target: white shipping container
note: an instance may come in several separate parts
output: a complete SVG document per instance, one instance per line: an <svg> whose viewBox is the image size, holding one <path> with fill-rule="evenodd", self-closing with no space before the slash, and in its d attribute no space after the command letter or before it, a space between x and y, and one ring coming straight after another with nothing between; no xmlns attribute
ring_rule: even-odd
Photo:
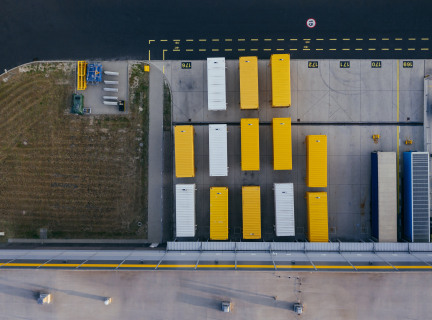
<svg viewBox="0 0 432 320"><path fill-rule="evenodd" d="M225 58L207 58L207 73L208 95L208 110L215 111L222 110L226 110L226 71Z"/></svg>
<svg viewBox="0 0 432 320"><path fill-rule="evenodd" d="M227 124L210 124L209 127L209 176L228 176L228 168L227 145Z"/></svg>
<svg viewBox="0 0 432 320"><path fill-rule="evenodd" d="M176 187L176 237L194 237L196 228L195 203L195 184L177 184Z"/></svg>
<svg viewBox="0 0 432 320"><path fill-rule="evenodd" d="M293 183L274 183L275 214L276 228L276 236L295 236L294 204Z"/></svg>

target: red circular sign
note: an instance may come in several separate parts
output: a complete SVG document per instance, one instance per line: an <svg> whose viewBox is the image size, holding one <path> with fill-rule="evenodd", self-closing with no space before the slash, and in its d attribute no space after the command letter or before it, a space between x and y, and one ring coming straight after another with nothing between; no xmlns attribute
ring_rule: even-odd
<svg viewBox="0 0 432 320"><path fill-rule="evenodd" d="M306 23L308 28L314 28L316 25L316 20L312 18L308 19Z"/></svg>

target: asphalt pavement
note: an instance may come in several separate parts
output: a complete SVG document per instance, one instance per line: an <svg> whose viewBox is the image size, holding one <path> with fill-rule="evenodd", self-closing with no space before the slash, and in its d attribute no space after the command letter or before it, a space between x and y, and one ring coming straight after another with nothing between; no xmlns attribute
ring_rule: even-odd
<svg viewBox="0 0 432 320"><path fill-rule="evenodd" d="M52 0L22 1L4 0L1 7L0 32L0 70L9 69L35 59L42 60L107 60L148 59L150 54L150 59L203 59L209 56L224 56L228 59L235 59L242 55L256 55L260 58L268 58L271 53L290 52L293 58L318 58L323 59L338 58L390 58L430 58L432 50L432 35L430 24L431 1L423 0L409 2L376 0L356 1L335 0L331 1L312 0L308 1L230 1L204 2L192 0L178 1L97 1L56 1ZM312 17L316 22L315 28L307 28L306 21Z"/></svg>

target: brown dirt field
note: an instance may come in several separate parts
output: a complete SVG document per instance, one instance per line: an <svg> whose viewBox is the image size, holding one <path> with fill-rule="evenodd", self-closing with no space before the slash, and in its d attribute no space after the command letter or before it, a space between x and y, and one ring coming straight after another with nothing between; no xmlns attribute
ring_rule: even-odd
<svg viewBox="0 0 432 320"><path fill-rule="evenodd" d="M0 77L0 231L6 232L0 241L5 241L9 238L39 238L39 228L48 228L48 238L67 239L143 239L147 238L148 97L148 73L143 72L143 64L138 64L130 67L130 113L126 116L80 116L69 114L74 87L76 67L74 63L35 63L28 67L16 69Z"/></svg>

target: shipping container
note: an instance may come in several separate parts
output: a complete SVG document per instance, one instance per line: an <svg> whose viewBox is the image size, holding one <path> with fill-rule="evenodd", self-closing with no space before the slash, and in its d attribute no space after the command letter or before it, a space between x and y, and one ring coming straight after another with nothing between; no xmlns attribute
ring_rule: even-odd
<svg viewBox="0 0 432 320"><path fill-rule="evenodd" d="M210 240L228 240L228 187L211 187L210 190Z"/></svg>
<svg viewBox="0 0 432 320"><path fill-rule="evenodd" d="M291 107L291 96L290 73L290 54L272 54L270 60L271 69L272 89L272 107Z"/></svg>
<svg viewBox="0 0 432 320"><path fill-rule="evenodd" d="M242 206L243 214L242 212L243 226L243 239L261 239L261 213L260 190L260 186L242 186Z"/></svg>
<svg viewBox="0 0 432 320"><path fill-rule="evenodd" d="M430 201L429 194L430 190L429 183L429 152L404 152L403 156L404 198L404 236L408 241L415 242L430 242Z"/></svg>
<svg viewBox="0 0 432 320"><path fill-rule="evenodd" d="M241 167L242 171L256 171L260 170L259 147L259 119L255 118L242 118L241 121Z"/></svg>
<svg viewBox="0 0 432 320"><path fill-rule="evenodd" d="M380 242L397 242L397 179L396 156L396 152L373 152L371 155L371 224L372 229L370 234Z"/></svg>
<svg viewBox="0 0 432 320"><path fill-rule="evenodd" d="M292 147L291 124L291 118L272 118L273 142L273 166L274 170L292 170Z"/></svg>
<svg viewBox="0 0 432 320"><path fill-rule="evenodd" d="M227 124L210 124L209 127L209 176L228 176L228 166L227 143Z"/></svg>
<svg viewBox="0 0 432 320"><path fill-rule="evenodd" d="M175 164L176 176L177 178L184 177L195 177L194 145L194 127L191 125L184 126L174 126L175 152Z"/></svg>
<svg viewBox="0 0 432 320"><path fill-rule="evenodd" d="M306 146L307 150L306 165L306 185L309 187L327 187L327 135L310 135L306 137Z"/></svg>
<svg viewBox="0 0 432 320"><path fill-rule="evenodd" d="M177 184L176 187L176 237L195 237L196 225L195 200L195 193L196 189L195 184Z"/></svg>
<svg viewBox="0 0 432 320"><path fill-rule="evenodd" d="M207 58L207 69L208 101L208 110L215 111L226 110L227 106L226 101L226 69L225 58Z"/></svg>
<svg viewBox="0 0 432 320"><path fill-rule="evenodd" d="M307 234L307 238L309 242L329 242L328 227L328 205L327 192L306 192L307 210L307 220L308 227Z"/></svg>
<svg viewBox="0 0 432 320"><path fill-rule="evenodd" d="M258 58L253 56L249 57L240 57L239 60L240 87L240 109L259 109L259 100L258 77Z"/></svg>
<svg viewBox="0 0 432 320"><path fill-rule="evenodd" d="M293 183L274 183L273 187L274 191L275 209L275 226L276 236L295 236L295 230L294 207L294 192Z"/></svg>

